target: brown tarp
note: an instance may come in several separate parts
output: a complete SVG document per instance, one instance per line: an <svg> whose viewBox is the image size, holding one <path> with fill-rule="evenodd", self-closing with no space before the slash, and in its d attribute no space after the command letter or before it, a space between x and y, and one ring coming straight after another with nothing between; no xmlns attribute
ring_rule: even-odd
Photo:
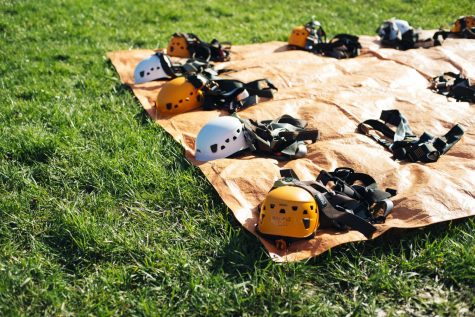
<svg viewBox="0 0 475 317"><path fill-rule="evenodd" d="M363 45L362 54L357 58L342 60L327 58L303 51L289 49L284 42L273 42L232 47L232 61L217 65L218 68L229 68L235 70L223 77L236 78L244 82L267 77L280 89L273 100L266 101L239 112L241 117L259 120L273 119L285 113L308 121L310 126L321 130L321 140L309 146L308 157L288 162L279 162L271 158L257 157L249 154L238 158L217 160L205 163L194 160L194 141L201 127L211 119L224 114L217 111L194 111L170 117L158 118L154 106L154 100L165 80L137 85L133 84L133 71L138 62L152 54L153 50L135 50L111 52L107 54L118 72L123 83L129 85L148 114L184 147L187 159L200 168L242 225L254 235L258 214L257 207L278 177L280 167L293 168L302 180L313 180L321 169L330 171L337 167L348 167L372 175L382 188L396 188L399 194L394 198L395 207L385 224L377 225L376 237L391 228L413 228L449 220L475 215L474 187L475 183L475 137L474 132L475 112L473 105L448 99L427 89L430 78L448 71L461 72L475 80L475 40L449 39L441 46L428 49L417 49L406 51L380 48L375 37L363 36L359 39ZM367 119L379 117L381 110L399 109L406 117L417 136L426 131L436 136L445 134L455 123L461 123L467 130L461 141L435 163L428 164L395 162L388 151L368 137L356 132L357 123ZM286 252L277 250L272 243L259 237L274 261L295 261L316 256L337 245L367 239L357 231L341 232L320 229L314 239L293 243Z"/></svg>

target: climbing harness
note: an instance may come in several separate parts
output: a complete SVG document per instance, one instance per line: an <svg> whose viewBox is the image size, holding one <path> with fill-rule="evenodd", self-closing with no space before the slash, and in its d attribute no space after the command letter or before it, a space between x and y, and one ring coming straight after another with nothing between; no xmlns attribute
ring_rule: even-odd
<svg viewBox="0 0 475 317"><path fill-rule="evenodd" d="M475 85L471 85L468 79L464 77L460 74L456 74L452 72L447 72L442 75L434 77L431 82L430 89L434 91L447 97L451 97L459 101L463 101L468 102L475 103Z"/></svg>
<svg viewBox="0 0 475 317"><path fill-rule="evenodd" d="M289 243L300 239L314 236L318 228L333 228L341 231L350 229L359 231L369 239L376 230L375 224L384 223L387 216L393 209L393 204L390 198L398 193L392 189L380 190L372 177L367 174L355 172L352 168L336 168L332 173L322 170L315 181L300 181L292 169L281 170L281 179L277 180L259 208L259 218L256 227L256 231L263 236L273 241L279 249L286 248Z"/></svg>
<svg viewBox="0 0 475 317"><path fill-rule="evenodd" d="M415 162L419 161L424 163L435 162L455 144L460 140L464 133L464 130L460 124L454 125L444 136L438 137L434 137L425 131L419 138L413 133L406 118L397 110L386 110L381 112L380 120L370 119L363 122L358 125L359 132L368 136L390 150L393 154L394 159L399 160L406 160L411 162ZM382 133L385 137L380 137L377 133L370 131L372 130ZM395 132L388 125L397 127Z"/></svg>
<svg viewBox="0 0 475 317"><path fill-rule="evenodd" d="M143 83L155 80L174 78L181 76L192 74L201 73L206 74L207 77L214 78L219 74L227 70L216 71L212 64L194 59L188 59L185 64L173 64L169 56L160 52L158 52L141 61L136 67L134 73L134 82L137 84Z"/></svg>
<svg viewBox="0 0 475 317"><path fill-rule="evenodd" d="M306 121L295 118L289 115L284 115L274 120L255 121L250 119L245 119L239 118L243 124L246 131L246 137L252 151L265 156L283 160L289 160L304 157L307 153L307 145L305 141L310 141L314 144L320 137L318 129L308 129Z"/></svg>
<svg viewBox="0 0 475 317"><path fill-rule="evenodd" d="M218 40L214 39L209 43L203 41L196 35L192 33L174 33L167 47L167 53L171 56L186 58L192 58L204 61L224 62L230 60L230 48L231 44L227 42L220 43Z"/></svg>
<svg viewBox="0 0 475 317"><path fill-rule="evenodd" d="M348 34L339 34L334 37L327 43L319 43L314 46L313 52L338 59L351 58L358 56L360 52L361 46L358 40L359 38L356 36Z"/></svg>

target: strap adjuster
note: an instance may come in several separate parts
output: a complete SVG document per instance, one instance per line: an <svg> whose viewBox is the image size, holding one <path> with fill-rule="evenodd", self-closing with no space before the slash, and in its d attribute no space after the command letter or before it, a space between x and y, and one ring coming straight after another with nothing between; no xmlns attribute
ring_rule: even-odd
<svg viewBox="0 0 475 317"><path fill-rule="evenodd" d="M422 162L433 162L437 161L440 155L440 154L437 150L433 145L432 143L424 143L416 145L415 146L406 150L406 154L408 159L413 162L421 161Z"/></svg>

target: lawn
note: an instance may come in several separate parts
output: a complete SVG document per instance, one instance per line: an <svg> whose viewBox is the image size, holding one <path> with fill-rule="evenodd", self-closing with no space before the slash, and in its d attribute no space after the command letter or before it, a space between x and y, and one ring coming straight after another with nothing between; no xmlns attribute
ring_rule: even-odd
<svg viewBox="0 0 475 317"><path fill-rule="evenodd" d="M131 92L121 84L105 53L110 50L165 47L173 31L192 32L207 40L214 38L240 44L286 39L292 27L307 22L314 14L330 35L338 33L372 34L383 20L395 16L409 20L413 26L433 29L455 20L461 14L475 14L473 0L451 1L294 1L278 2L265 0L232 2L212 1L166 2L160 1L0 1L0 316L73 315L187 315L320 315L472 315L475 308L475 222L470 219L408 232L395 232L371 242L344 245L310 261L290 264L273 264L257 239L241 228L203 175L183 158L181 146L150 120Z"/></svg>

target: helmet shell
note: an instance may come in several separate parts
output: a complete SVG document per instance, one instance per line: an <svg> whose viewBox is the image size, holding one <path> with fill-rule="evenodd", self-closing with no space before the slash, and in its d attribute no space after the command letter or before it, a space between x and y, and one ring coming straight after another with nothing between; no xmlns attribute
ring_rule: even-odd
<svg viewBox="0 0 475 317"><path fill-rule="evenodd" d="M184 58L188 58L192 56L188 47L188 44L185 38L181 36L172 36L168 44L167 50L167 54L171 56Z"/></svg>
<svg viewBox="0 0 475 317"><path fill-rule="evenodd" d="M288 42L289 45L293 45L298 47L305 48L306 46L307 39L310 34L309 32L305 26L300 26L293 28L293 29L289 37Z"/></svg>
<svg viewBox="0 0 475 317"><path fill-rule="evenodd" d="M401 39L402 35L403 34L412 29L412 28L406 20L392 19L384 22L379 29L378 34L381 39L391 41Z"/></svg>
<svg viewBox="0 0 475 317"><path fill-rule="evenodd" d="M191 83L187 81L185 77L178 77L164 84L157 97L156 104L157 110L159 114L163 115L184 113L199 107L203 105L204 100L202 91L199 89L194 87Z"/></svg>
<svg viewBox="0 0 475 317"><path fill-rule="evenodd" d="M450 30L450 31L454 33L458 33L462 32L466 28L470 29L475 28L475 16L461 16L453 25Z"/></svg>
<svg viewBox="0 0 475 317"><path fill-rule="evenodd" d="M258 229L261 233L278 237L299 238L306 238L315 233L319 225L319 213L318 206L313 196L306 190L300 187L286 185L274 189L270 191L261 205L258 223Z"/></svg>
<svg viewBox="0 0 475 317"><path fill-rule="evenodd" d="M139 84L160 79L170 78L172 64L168 56L160 53L157 53L145 59L140 62L136 67L134 73L134 83Z"/></svg>
<svg viewBox="0 0 475 317"><path fill-rule="evenodd" d="M232 116L224 116L213 119L203 126L198 135L196 141L196 145L195 158L199 161L209 161L227 157L244 149L248 148L243 129L243 125L240 120Z"/></svg>

